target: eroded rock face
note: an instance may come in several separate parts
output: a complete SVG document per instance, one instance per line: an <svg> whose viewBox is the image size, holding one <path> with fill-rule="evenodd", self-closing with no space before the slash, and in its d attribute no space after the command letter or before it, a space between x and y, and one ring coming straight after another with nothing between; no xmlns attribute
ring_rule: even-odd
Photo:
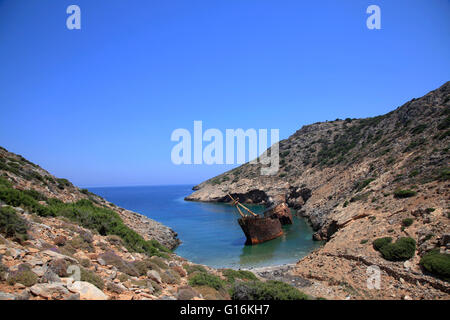
<svg viewBox="0 0 450 320"><path fill-rule="evenodd" d="M276 204L268 208L264 213L264 217L269 217L273 219L279 219L279 220L282 225L288 224L292 224L293 223L293 219L291 211L287 204L285 202L281 202L283 203Z"/></svg>

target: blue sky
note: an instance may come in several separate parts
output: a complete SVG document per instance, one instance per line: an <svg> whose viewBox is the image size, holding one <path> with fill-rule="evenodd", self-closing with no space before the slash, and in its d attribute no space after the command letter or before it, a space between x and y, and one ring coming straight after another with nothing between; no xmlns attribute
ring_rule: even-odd
<svg viewBox="0 0 450 320"><path fill-rule="evenodd" d="M37 163L57 176L67 178L80 186L112 186L198 183L231 167L223 165L173 165L169 155L175 143L169 140L172 131L177 128L192 129L194 120L202 120L205 128L279 128L281 138L286 138L303 125L337 118L374 116L388 112L412 98L421 96L450 80L450 0L412 1L363 1L207 0L97 1L77 0L0 0L0 145ZM66 9L72 3L81 7L82 30L66 29ZM366 9L371 3L381 7L381 30L366 29Z"/></svg>

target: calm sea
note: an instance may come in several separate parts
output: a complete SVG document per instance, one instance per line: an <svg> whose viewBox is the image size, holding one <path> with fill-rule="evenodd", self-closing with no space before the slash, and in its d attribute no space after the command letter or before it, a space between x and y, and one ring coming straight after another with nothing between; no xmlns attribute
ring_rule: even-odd
<svg viewBox="0 0 450 320"><path fill-rule="evenodd" d="M170 227L177 232L182 243L175 251L179 255L193 262L218 268L223 267L239 268L258 267L294 263L321 244L312 240L312 229L303 218L294 217L294 225L284 226L284 235L277 239L254 246L245 246L245 237L237 221L239 215L234 207L226 204L217 204L190 202L184 201L183 198L191 193L191 186L184 185L178 186L156 186L89 188L89 190L122 207L145 215ZM262 206L251 206L252 210L258 213L264 211Z"/></svg>

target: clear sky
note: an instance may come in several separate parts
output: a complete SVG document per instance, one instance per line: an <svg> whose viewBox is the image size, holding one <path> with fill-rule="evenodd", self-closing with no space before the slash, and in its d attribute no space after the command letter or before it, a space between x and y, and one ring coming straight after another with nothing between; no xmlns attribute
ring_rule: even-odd
<svg viewBox="0 0 450 320"><path fill-rule="evenodd" d="M223 165L173 165L170 156L174 142L170 141L171 132L178 127L192 130L194 120L202 120L205 128L280 128L280 138L286 138L303 125L337 118L374 116L388 112L412 98L421 96L450 80L450 0L368 1L204 0L104 0L0 0L0 145L37 163L57 176L67 178L81 186L112 186L198 183L229 168ZM66 9L72 3L81 7L81 30L67 30L66 25ZM366 9L371 3L381 7L381 30L368 30Z"/></svg>

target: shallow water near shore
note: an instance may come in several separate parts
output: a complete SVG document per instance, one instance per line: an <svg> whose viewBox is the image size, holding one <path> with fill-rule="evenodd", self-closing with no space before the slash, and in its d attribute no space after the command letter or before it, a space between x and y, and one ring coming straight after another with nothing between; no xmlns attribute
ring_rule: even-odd
<svg viewBox="0 0 450 320"><path fill-rule="evenodd" d="M170 227L177 232L182 244L174 251L179 255L193 262L217 268L248 268L278 265L294 263L316 248L321 244L312 240L312 230L304 218L294 217L294 224L283 227L284 233L282 237L254 246L245 246L245 237L237 221L239 215L234 207L227 204L204 203L183 201L185 197L192 192L191 186L185 185L181 186L154 186L89 188L89 190L122 207L145 215ZM265 208L261 206L250 206L255 213L261 213Z"/></svg>

